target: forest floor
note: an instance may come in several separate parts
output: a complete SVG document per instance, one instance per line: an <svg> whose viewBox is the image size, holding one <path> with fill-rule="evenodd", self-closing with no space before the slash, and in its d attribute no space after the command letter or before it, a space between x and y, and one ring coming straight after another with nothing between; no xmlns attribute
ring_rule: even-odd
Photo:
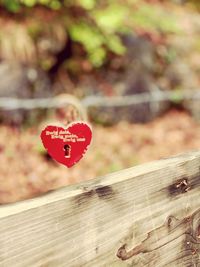
<svg viewBox="0 0 200 267"><path fill-rule="evenodd" d="M183 111L172 110L151 122L144 124L132 124L125 122L121 122L113 127L105 127L97 125L92 125L93 131L93 138L91 146L82 160L76 165L69 169L55 162L49 157L44 152L41 148L40 133L41 128L15 129L4 125L0 125L0 203L5 203L12 202L33 197L48 191L71 184L90 179L125 168L131 167L138 164L154 160L172 156L179 153L200 149L200 124L196 121L187 113Z"/></svg>

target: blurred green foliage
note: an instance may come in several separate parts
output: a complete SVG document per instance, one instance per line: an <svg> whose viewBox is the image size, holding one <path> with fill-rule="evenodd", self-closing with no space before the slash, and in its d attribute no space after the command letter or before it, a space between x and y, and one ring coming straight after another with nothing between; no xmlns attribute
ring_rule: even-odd
<svg viewBox="0 0 200 267"><path fill-rule="evenodd" d="M173 91L172 90L171 98L172 99L170 99L172 103L177 104L181 104L181 103L183 100L184 99L183 92L181 89L177 89Z"/></svg>
<svg viewBox="0 0 200 267"><path fill-rule="evenodd" d="M159 6L154 6L154 8L149 4L148 3L144 3L134 14L131 18L132 24L135 26L141 27L145 29L146 30L150 31L154 30L166 33L171 33L169 32L175 33L179 31L178 27L177 29L176 21L175 17L169 15L166 10L162 9L162 7L158 5Z"/></svg>
<svg viewBox="0 0 200 267"><path fill-rule="evenodd" d="M87 54L89 59L93 66L98 67L102 65L105 61L109 52L119 55L123 55L126 50L121 40L120 35L133 32L135 28L140 28L144 30L150 31L154 30L166 33L177 32L176 21L170 14L165 11L158 5L153 5L144 0L99 0L101 1L93 0L66 0L62 1L56 0L0 0L0 6L2 6L12 13L23 13L25 10L33 8L37 6L44 6L49 9L56 11L58 14L60 23L64 25L72 40L81 44ZM41 31L36 24L34 29L30 30L30 35L35 38L36 33ZM75 10L75 14L70 12Z"/></svg>

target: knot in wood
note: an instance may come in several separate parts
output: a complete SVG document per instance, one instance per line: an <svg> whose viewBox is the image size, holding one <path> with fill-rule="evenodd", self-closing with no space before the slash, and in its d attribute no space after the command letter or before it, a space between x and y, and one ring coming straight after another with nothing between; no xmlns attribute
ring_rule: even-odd
<svg viewBox="0 0 200 267"><path fill-rule="evenodd" d="M187 179L183 179L183 180L179 182L176 184L176 188L179 188L181 190L179 191L186 192L189 190L188 181Z"/></svg>
<svg viewBox="0 0 200 267"><path fill-rule="evenodd" d="M169 193L171 197L172 195L172 197L177 195L180 194L188 192L191 188L191 185L190 187L189 182L187 178L184 178L177 181L177 182L169 186Z"/></svg>

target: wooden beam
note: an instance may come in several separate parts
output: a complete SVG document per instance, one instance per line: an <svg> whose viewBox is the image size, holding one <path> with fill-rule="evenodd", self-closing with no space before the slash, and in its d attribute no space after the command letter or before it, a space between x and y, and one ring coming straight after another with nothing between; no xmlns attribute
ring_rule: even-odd
<svg viewBox="0 0 200 267"><path fill-rule="evenodd" d="M108 175L80 184L57 190L37 198L13 204L0 206L0 267L77 267L81 266L96 267L147 266L151 267L170 266L182 267L187 266L200 266L200 152L194 152L184 155L145 164Z"/></svg>

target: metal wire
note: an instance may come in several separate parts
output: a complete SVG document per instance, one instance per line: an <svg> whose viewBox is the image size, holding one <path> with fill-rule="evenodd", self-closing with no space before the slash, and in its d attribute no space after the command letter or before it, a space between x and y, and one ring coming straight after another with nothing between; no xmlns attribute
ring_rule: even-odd
<svg viewBox="0 0 200 267"><path fill-rule="evenodd" d="M180 94L176 92L167 92L157 91L150 93L144 93L125 96L114 96L110 97L102 96L90 96L86 97L81 100L79 100L72 96L68 95L58 97L58 96L50 98L27 99L23 99L6 97L0 97L0 109L7 110L25 109L26 110L36 109L51 108L57 108L66 106L67 104L71 104L77 106L77 102L85 108L92 107L115 107L135 105L139 104L148 103L168 101L173 101L194 100L192 101L200 100L200 91L197 91L194 93L190 91Z"/></svg>

